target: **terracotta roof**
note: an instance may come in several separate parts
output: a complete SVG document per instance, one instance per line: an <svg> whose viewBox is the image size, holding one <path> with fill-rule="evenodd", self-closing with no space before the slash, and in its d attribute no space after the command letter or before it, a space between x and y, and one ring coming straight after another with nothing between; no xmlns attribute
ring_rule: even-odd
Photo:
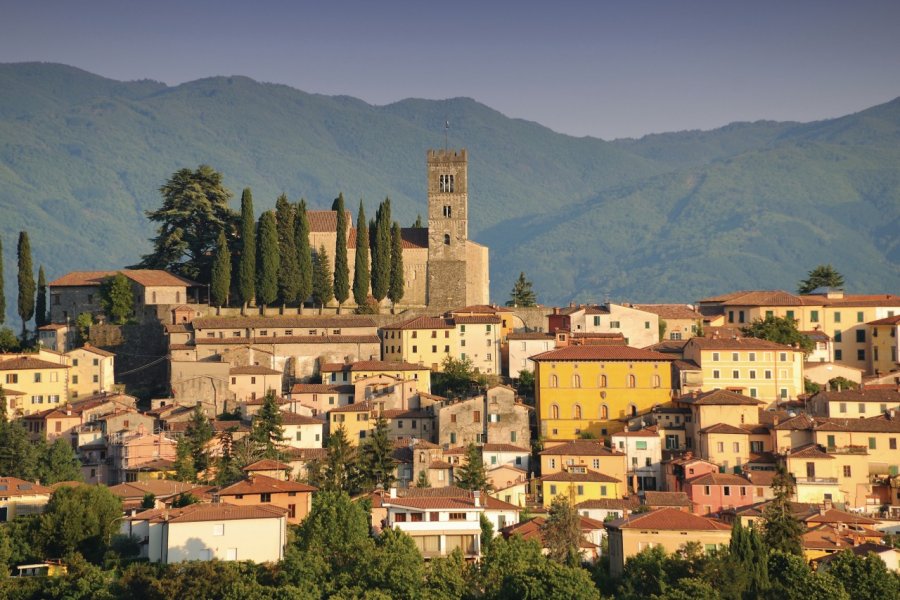
<svg viewBox="0 0 900 600"><path fill-rule="evenodd" d="M629 437L658 438L659 434L658 427L655 425L632 431L621 431L613 434L612 438L621 437Z"/></svg>
<svg viewBox="0 0 900 600"><path fill-rule="evenodd" d="M828 459L834 459L834 456L828 454L816 444L809 444L792 449L788 455L792 458L805 458Z"/></svg>
<svg viewBox="0 0 900 600"><path fill-rule="evenodd" d="M390 409L386 410L383 410L381 414L387 419L398 419L402 418L413 419L430 419L434 417L434 415L426 411L415 409Z"/></svg>
<svg viewBox="0 0 900 600"><path fill-rule="evenodd" d="M79 350L83 350L104 357L113 357L117 356L113 353L94 346L86 342L81 348L76 348L66 353L68 355L75 351Z"/></svg>
<svg viewBox="0 0 900 600"><path fill-rule="evenodd" d="M548 448L539 453L542 456L566 455L579 456L624 456L624 454L616 450L605 447L602 443L596 440L582 440L574 440Z"/></svg>
<svg viewBox="0 0 900 600"><path fill-rule="evenodd" d="M696 477L687 481L688 484L695 485L739 485L746 486L751 483L744 477L734 474L713 472Z"/></svg>
<svg viewBox="0 0 900 600"><path fill-rule="evenodd" d="M577 473L569 471L563 471L546 475L541 477L541 481L556 482L587 482L610 483L622 483L619 479L613 477L590 469L585 469L585 473Z"/></svg>
<svg viewBox="0 0 900 600"><path fill-rule="evenodd" d="M844 401L854 403L865 402L882 403L889 404L900 403L900 391L894 385L889 389L872 389L865 387L853 390L831 391L821 391L813 395L809 400L812 401L820 399L827 401Z"/></svg>
<svg viewBox="0 0 900 600"><path fill-rule="evenodd" d="M673 366L680 371L702 371L702 367L701 367L695 362L691 360L676 360L673 362Z"/></svg>
<svg viewBox="0 0 900 600"><path fill-rule="evenodd" d="M333 210L307 210L306 213L311 232L317 232L336 233L337 229L337 211ZM348 225L354 222L352 217L352 213L348 210L345 210L346 222Z"/></svg>
<svg viewBox="0 0 900 600"><path fill-rule="evenodd" d="M811 515L803 520L808 523L842 523L862 525L876 525L880 522L858 514L851 513L832 508L824 511L824 515L820 512Z"/></svg>
<svg viewBox="0 0 900 600"><path fill-rule="evenodd" d="M361 402L346 405L332 409L329 413L361 412L373 411L373 404L367 401Z"/></svg>
<svg viewBox="0 0 900 600"><path fill-rule="evenodd" d="M815 418L816 424L815 429L819 431L846 431L882 433L900 433L900 418L890 418L884 415L874 417L859 419Z"/></svg>
<svg viewBox="0 0 900 600"><path fill-rule="evenodd" d="M247 316L229 317L225 316L196 318L192 322L194 329L220 329L263 328L267 327L276 328L296 328L305 329L355 327L376 327L375 321L369 317L351 315L321 316Z"/></svg>
<svg viewBox="0 0 900 600"><path fill-rule="evenodd" d="M718 423L711 426L701 429L700 433L747 435L750 433L749 432L739 427L722 423Z"/></svg>
<svg viewBox="0 0 900 600"><path fill-rule="evenodd" d="M13 477L0 477L0 496L7 497L12 497L36 495L44 494L49 495L53 493L53 489L38 484Z"/></svg>
<svg viewBox="0 0 900 600"><path fill-rule="evenodd" d="M482 304L477 305L471 305L458 309L454 309L446 313L452 315L467 314L486 314L509 313L515 313L513 309L506 307Z"/></svg>
<svg viewBox="0 0 900 600"><path fill-rule="evenodd" d="M310 416L303 415L289 411L281 411L282 419L282 425L315 425L324 426L324 421Z"/></svg>
<svg viewBox="0 0 900 600"><path fill-rule="evenodd" d="M351 343L358 344L363 343L380 344L380 338L376 335L341 335L322 335L257 337L249 338L241 337L219 338L199 338L195 340L195 344L200 345L262 345L269 346L275 344L314 344L335 345L345 343Z"/></svg>
<svg viewBox="0 0 900 600"><path fill-rule="evenodd" d="M303 492L312 492L317 491L316 487L293 481L284 481L261 475L252 475L247 478L217 491L219 496L229 496L249 494L274 493Z"/></svg>
<svg viewBox="0 0 900 600"><path fill-rule="evenodd" d="M640 504L636 496L632 496L624 499L592 499L583 501L575 505L575 509L596 509L619 510L635 510Z"/></svg>
<svg viewBox="0 0 900 600"><path fill-rule="evenodd" d="M413 497L383 498L383 505L396 506L406 508L410 508L426 510L475 510L479 508L474 505L474 497L466 496L432 497ZM484 506L484 501L488 496L482 494L481 501L482 508Z"/></svg>
<svg viewBox="0 0 900 600"><path fill-rule="evenodd" d="M281 518L287 514L287 510L271 505L261 505L239 506L223 503L197 503L182 508L160 509L153 509L141 512L131 517L127 517L126 520L137 521L180 523L211 521Z"/></svg>
<svg viewBox="0 0 900 600"><path fill-rule="evenodd" d="M39 359L20 355L19 357L5 360L0 360L0 371L11 370L23 370L46 369L58 368L67 369L71 367Z"/></svg>
<svg viewBox="0 0 900 600"><path fill-rule="evenodd" d="M644 348L647 350L665 353L680 354L683 352L685 346L690 339L685 339L683 340L664 340L646 347Z"/></svg>
<svg viewBox="0 0 900 600"><path fill-rule="evenodd" d="M702 350L758 350L799 351L789 346L761 339L749 337L727 338L694 337L688 341L688 345L696 345Z"/></svg>
<svg viewBox="0 0 900 600"><path fill-rule="evenodd" d="M164 324L164 328L167 333L190 333L193 329L190 323L178 322L180 323L168 323Z"/></svg>
<svg viewBox="0 0 900 600"><path fill-rule="evenodd" d="M49 287L70 287L99 286L106 279L120 273L144 287L183 287L200 285L197 283L165 271L148 269L134 270L122 269L124 270L100 271L78 271L69 273L49 283Z"/></svg>
<svg viewBox="0 0 900 600"><path fill-rule="evenodd" d="M282 375L282 372L262 366L256 365L250 365L248 366L244 366L232 367L229 371L229 375Z"/></svg>
<svg viewBox="0 0 900 600"><path fill-rule="evenodd" d="M530 449L517 446L512 444L504 443L485 443L482 447L482 452L501 452L524 453L531 453Z"/></svg>
<svg viewBox="0 0 900 600"><path fill-rule="evenodd" d="M803 305L803 301L799 296L780 290L753 290L749 291L740 291L703 299L698 302L704 303L719 303L725 306L798 306Z"/></svg>
<svg viewBox="0 0 900 600"><path fill-rule="evenodd" d="M282 450L288 460L306 461L319 460L326 458L328 454L327 448L297 448L289 447Z"/></svg>
<svg viewBox="0 0 900 600"><path fill-rule="evenodd" d="M868 325L900 325L900 314L888 317L871 321L866 323Z"/></svg>
<svg viewBox="0 0 900 600"><path fill-rule="evenodd" d="M739 393L727 390L720 389L716 389L711 391L701 392L695 394L687 394L680 397L677 401L688 403L697 406L740 405L755 406L759 406L761 401Z"/></svg>
<svg viewBox="0 0 900 600"><path fill-rule="evenodd" d="M643 529L681 531L721 531L730 530L731 526L712 518L698 516L678 509L666 507L657 509L647 513L635 514L606 524L606 528L629 529Z"/></svg>
<svg viewBox="0 0 900 600"><path fill-rule="evenodd" d="M65 408L53 407L42 411L21 417L22 420L44 420L50 418L68 418L78 420L80 421L81 417L80 415L72 412L68 413L66 412ZM4 395L10 395L10 390L3 388ZM13 395L24 395L20 393L14 393Z"/></svg>
<svg viewBox="0 0 900 600"><path fill-rule="evenodd" d="M687 304L630 304L631 308L655 314L664 319L684 319L699 320L704 317Z"/></svg>
<svg viewBox="0 0 900 600"><path fill-rule="evenodd" d="M669 492L647 491L644 494L644 504L653 507L678 507L693 506L690 500L685 492Z"/></svg>
<svg viewBox="0 0 900 600"><path fill-rule="evenodd" d="M812 300L812 297L804 297L804 299L810 299L810 303L821 304L833 307L877 306L890 307L900 307L900 296L893 294L879 294L873 295L845 294L843 298L839 298L827 299L821 296L816 300Z"/></svg>
<svg viewBox="0 0 900 600"><path fill-rule="evenodd" d="M444 317L438 317L420 316L401 322L385 326L381 329L387 330L440 329L454 329L454 324L453 319Z"/></svg>
<svg viewBox="0 0 900 600"><path fill-rule="evenodd" d="M320 368L320 372L365 371L383 371L387 372L406 371L417 371L428 370L428 368L421 365L399 361L395 362L391 361L371 360L373 361L359 361L352 363L325 363Z"/></svg>
<svg viewBox="0 0 900 600"><path fill-rule="evenodd" d="M435 460L430 463L428 468L431 469L441 470L453 468L453 465L445 461Z"/></svg>
<svg viewBox="0 0 900 600"><path fill-rule="evenodd" d="M777 473L775 470L747 470L745 464L743 474L749 481L751 485L759 486L770 487ZM747 464L758 462L753 460L753 454Z"/></svg>
<svg viewBox="0 0 900 600"><path fill-rule="evenodd" d="M46 331L66 329L68 325L64 323L51 323L38 327L38 331Z"/></svg>
<svg viewBox="0 0 900 600"><path fill-rule="evenodd" d="M247 465L242 470L246 472L255 471L288 470L291 470L291 466L286 464L283 462L271 459L262 459Z"/></svg>
<svg viewBox="0 0 900 600"><path fill-rule="evenodd" d="M900 551L892 546L870 542L862 543L845 549L857 556L866 557L870 552L877 554L891 553L898 554ZM838 558L840 554L835 552L835 553L828 554L812 559L813 562L822 563L826 564Z"/></svg>
<svg viewBox="0 0 900 600"><path fill-rule="evenodd" d="M392 441L395 448L402 448L411 447L415 449L440 449L439 445L432 443L428 441L415 438L399 438Z"/></svg>
<svg viewBox="0 0 900 600"><path fill-rule="evenodd" d="M122 483L109 487L109 491L120 498L127 499L142 499L147 493L151 493L161 499L185 493L190 493L194 490L201 489L206 490L207 487L194 484L169 480L153 479L141 481Z"/></svg>
<svg viewBox="0 0 900 600"><path fill-rule="evenodd" d="M335 384L309 384L299 383L293 385L290 392L292 394L304 394L347 393L354 393L355 387L351 385Z"/></svg>
<svg viewBox="0 0 900 600"><path fill-rule="evenodd" d="M831 340L831 337L827 335L824 331L818 330L814 330L810 331L800 331L800 333L807 336L811 340L815 342L827 342Z"/></svg>
<svg viewBox="0 0 900 600"><path fill-rule="evenodd" d="M519 536L523 539L528 540L536 540L540 543L542 547L545 545L543 537L543 527L547 520L543 517L533 517L526 521L510 525L501 529L499 533L505 538L509 538L515 536ZM603 528L603 523L597 521L583 516L579 516L579 522L582 532L595 530ZM597 548L597 545L582 537L580 541L580 547L586 549Z"/></svg>
<svg viewBox="0 0 900 600"><path fill-rule="evenodd" d="M603 361L612 360L641 361L645 360L654 361L670 361L674 359L669 355L627 346L610 345L580 345L560 348L535 355L530 359L537 362L544 361L591 360Z"/></svg>

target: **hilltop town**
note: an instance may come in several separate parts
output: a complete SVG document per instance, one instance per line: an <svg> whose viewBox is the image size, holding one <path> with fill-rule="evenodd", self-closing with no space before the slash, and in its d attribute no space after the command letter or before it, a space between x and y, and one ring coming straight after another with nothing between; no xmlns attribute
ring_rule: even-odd
<svg viewBox="0 0 900 600"><path fill-rule="evenodd" d="M253 580L258 586L317 586L313 598L353 588L354 571L328 553L383 552L363 588L384 590L385 597L421 597L422 580L433 597L511 597L515 582L491 580L490 565L525 540L543 566L535 577L573 586L564 597L595 597L601 593L700 598L701 568L669 582L685 596L636 589L641 564L679 560L699 566L715 559L736 570L760 560L763 544L798 570L765 575L765 590L778 590L799 573L839 596L900 588L900 447L900 294L854 294L830 266L814 269L798 293L781 290L740 290L669 304L631 302L542 306L524 272L508 298L490 300L489 248L469 239L468 155L465 150L430 150L425 161L426 215L409 228L392 220L388 199L371 221L336 198L332 211L313 211L284 197L257 218L249 189L242 195L241 214L228 212L226 191L210 167L180 170L162 187L163 207L149 216L159 227L153 250L136 266L55 274L30 281L31 311L18 293L24 333L0 354L0 562L17 575L55 575L86 568L79 560L129 572L117 585L139 585L134 562L167 565L196 561L248 561L280 567ZM440 586L481 564L479 590ZM879 576L864 584L846 574L859 564L877 565ZM47 535L66 520L85 523L84 532ZM409 556L421 566L414 574L401 568Z"/></svg>

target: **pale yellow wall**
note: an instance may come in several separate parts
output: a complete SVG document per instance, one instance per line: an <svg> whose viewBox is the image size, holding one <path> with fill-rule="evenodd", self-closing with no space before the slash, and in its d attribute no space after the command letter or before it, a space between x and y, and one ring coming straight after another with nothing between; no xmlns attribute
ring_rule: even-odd
<svg viewBox="0 0 900 600"><path fill-rule="evenodd" d="M564 471L566 467L577 466L582 467L605 474L624 482L627 468L627 458L625 453L603 456L557 455L541 455L541 473L545 475Z"/></svg>
<svg viewBox="0 0 900 600"><path fill-rule="evenodd" d="M834 447L839 449L853 446L864 449L868 454L869 472L887 474L890 466L900 466L900 433L841 432L819 431L814 432L816 443L827 448ZM874 449L870 444L870 439L874 440Z"/></svg>
<svg viewBox="0 0 900 600"><path fill-rule="evenodd" d="M788 457L787 464L788 471L794 476L797 487L796 492L798 502L821 503L826 500L826 494L831 494L830 499L836 502L845 502L854 507L862 507L866 505L866 496L872 492L869 482L869 457L863 453L834 453L830 459L818 458ZM813 482L807 476L807 463L814 463L815 473Z"/></svg>
<svg viewBox="0 0 900 600"><path fill-rule="evenodd" d="M105 357L90 351L79 348L66 353L71 367L69 371L70 378L69 387L69 397L72 399L106 391L112 391L114 387L114 356Z"/></svg>
<svg viewBox="0 0 900 600"><path fill-rule="evenodd" d="M138 295L138 303L153 305L161 304L165 305L180 304L188 302L187 287L161 286L150 286L143 289L143 296ZM136 293L141 289L141 285L133 284Z"/></svg>
<svg viewBox="0 0 900 600"><path fill-rule="evenodd" d="M402 361L421 365L435 371L441 371L444 358L448 355L458 359L460 355L458 336L454 328L447 329L397 330L386 330L382 342L382 353L385 360Z"/></svg>
<svg viewBox="0 0 900 600"><path fill-rule="evenodd" d="M351 384L363 379L368 379L384 375L389 376L402 381L409 380L415 380L418 391L425 393L430 393L431 389L431 369L423 366L420 370L411 370L395 371L388 368L377 370L355 370L347 372L331 372L327 373L329 383L339 384L344 383ZM343 377L346 373L347 377Z"/></svg>
<svg viewBox="0 0 900 600"><path fill-rule="evenodd" d="M586 314L583 310L572 314L570 318L572 333L621 333L625 337L627 345L642 348L659 342L659 317L655 314L615 304L608 304L609 314L596 315Z"/></svg>
<svg viewBox="0 0 900 600"><path fill-rule="evenodd" d="M615 576L621 575L625 562L631 557L651 546L661 546L668 553L674 552L689 542L699 542L705 549L708 545L727 546L730 541L731 533L728 529L708 531L646 530L625 528L620 530L612 530L609 535L610 571Z"/></svg>
<svg viewBox="0 0 900 600"><path fill-rule="evenodd" d="M554 499L559 496L569 499L575 504L588 500L612 498L620 498L620 489L625 488L616 483L584 482L562 482L542 481L543 506L549 507Z"/></svg>
<svg viewBox="0 0 900 600"><path fill-rule="evenodd" d="M333 434L339 427L343 427L345 431L347 439L351 445L358 446L361 440L360 433L365 431L367 437L375 425L375 421L374 416L367 411L349 412L332 412L328 415L330 424L329 435Z"/></svg>
<svg viewBox="0 0 900 600"><path fill-rule="evenodd" d="M455 332L457 338L460 358L464 356L472 361L473 367L482 373L491 374L500 374L500 324L457 324Z"/></svg>
<svg viewBox="0 0 900 600"><path fill-rule="evenodd" d="M192 522L186 523L168 523L168 564L190 560L199 560L203 558L202 550L210 550L212 559L227 560L228 548L237 548L237 560L251 560L255 562L275 562L282 558L285 541L286 518L279 518ZM218 536L212 535L216 525L224 525L224 535Z"/></svg>
<svg viewBox="0 0 900 600"><path fill-rule="evenodd" d="M64 404L68 401L67 366L34 369L0 370L0 385L24 394L20 396L7 395L10 416L17 413L26 415L38 412Z"/></svg>
<svg viewBox="0 0 900 600"><path fill-rule="evenodd" d="M900 325L870 325L868 333L869 349L867 357L868 361L868 372L872 374L877 372L882 374L898 370L898 340L900 340Z"/></svg>
<svg viewBox="0 0 900 600"><path fill-rule="evenodd" d="M733 467L745 464L749 459L750 444L747 435L708 433L700 433L701 458L725 467L729 472Z"/></svg>
<svg viewBox="0 0 900 600"><path fill-rule="evenodd" d="M717 424L726 424L739 427L743 424L758 424L758 407L754 406L740 405L702 405L693 407L697 416L695 419L697 428L702 428Z"/></svg>
<svg viewBox="0 0 900 600"><path fill-rule="evenodd" d="M237 401L244 401L263 398L267 394L269 390L274 390L275 394L280 396L282 393L282 374L259 374L255 375L241 374L229 374L229 390L234 393Z"/></svg>
<svg viewBox="0 0 900 600"><path fill-rule="evenodd" d="M782 397L781 390L786 389L786 399L795 399L805 391L803 380L803 353L787 348L783 351L761 350L701 350L689 343L685 348L685 359L694 361L701 365L703 376L702 390L725 389L740 389L743 394L767 402L772 402Z"/></svg>
<svg viewBox="0 0 900 600"><path fill-rule="evenodd" d="M45 505L49 502L50 494L19 495L6 497L0 491L0 507L7 507L7 513L6 520L9 521L17 517L34 514L39 514L43 512Z"/></svg>

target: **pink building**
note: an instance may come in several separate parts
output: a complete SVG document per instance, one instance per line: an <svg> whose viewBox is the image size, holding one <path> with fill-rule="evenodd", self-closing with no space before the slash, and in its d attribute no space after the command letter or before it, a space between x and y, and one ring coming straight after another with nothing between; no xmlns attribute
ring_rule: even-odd
<svg viewBox="0 0 900 600"><path fill-rule="evenodd" d="M769 499L772 494L766 492L771 487L760 485L741 475L714 472L699 476L684 482L684 490L692 502L694 514L701 515L717 514L726 509L733 509L740 508Z"/></svg>
<svg viewBox="0 0 900 600"><path fill-rule="evenodd" d="M711 462L698 458L693 457L689 452L684 457L671 460L664 463L665 478L666 486L665 490L671 492L676 492L685 491L685 483L689 480L710 473L716 473L719 469L717 465Z"/></svg>

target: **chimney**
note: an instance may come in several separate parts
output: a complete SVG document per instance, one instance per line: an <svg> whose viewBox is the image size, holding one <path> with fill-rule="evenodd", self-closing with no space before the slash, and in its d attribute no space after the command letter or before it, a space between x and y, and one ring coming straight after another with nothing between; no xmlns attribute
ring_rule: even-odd
<svg viewBox="0 0 900 600"><path fill-rule="evenodd" d="M554 307L553 310L553 315L558 315L560 314L559 309L558 307Z"/></svg>
<svg viewBox="0 0 900 600"><path fill-rule="evenodd" d="M825 511L830 510L834 507L833 506L832 500L828 499L825 499L823 503L824 509Z"/></svg>
<svg viewBox="0 0 900 600"><path fill-rule="evenodd" d="M389 490L389 498L392 499L396 499L397 497L397 488L392 486Z"/></svg>
<svg viewBox="0 0 900 600"><path fill-rule="evenodd" d="M777 427L777 426L779 423L779 418L776 414L773 418L773 425Z"/></svg>
<svg viewBox="0 0 900 600"><path fill-rule="evenodd" d="M481 507L481 492L477 490L473 492L473 496L474 506L477 508Z"/></svg>

